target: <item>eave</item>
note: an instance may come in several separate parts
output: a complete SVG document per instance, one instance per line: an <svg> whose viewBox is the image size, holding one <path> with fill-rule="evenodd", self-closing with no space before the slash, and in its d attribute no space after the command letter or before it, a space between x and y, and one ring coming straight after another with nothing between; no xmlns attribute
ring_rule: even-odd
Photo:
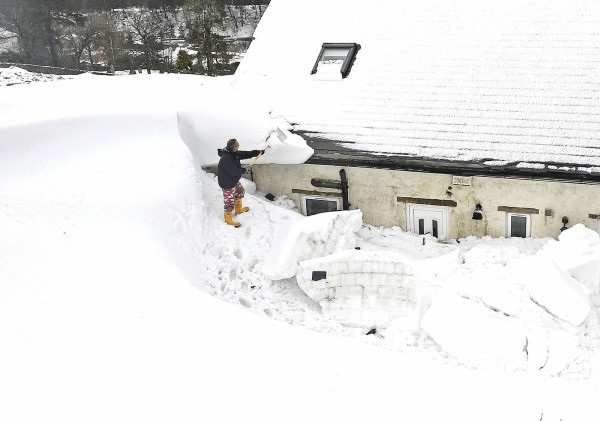
<svg viewBox="0 0 600 421"><path fill-rule="evenodd" d="M397 154L383 154L362 150L347 148L343 143L317 137L314 133L302 132L295 132L304 138L309 146L315 150L314 154L306 163L311 164L358 167L433 173L463 176L495 177L588 184L600 184L600 173L592 173L579 170L562 170L561 167L570 167L585 168L584 166L565 163L546 162L537 164L543 164L545 168L526 168L518 167L518 162L497 166L486 165L483 161L466 161L435 159L427 159L416 156Z"/></svg>

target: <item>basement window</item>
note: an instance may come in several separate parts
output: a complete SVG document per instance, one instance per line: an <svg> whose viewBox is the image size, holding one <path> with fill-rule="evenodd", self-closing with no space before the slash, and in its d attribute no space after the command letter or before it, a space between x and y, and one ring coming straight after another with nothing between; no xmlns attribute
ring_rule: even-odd
<svg viewBox="0 0 600 421"><path fill-rule="evenodd" d="M357 53L361 45L354 43L324 43L312 70L311 75L317 74L320 79L329 79L333 80L342 78L346 78L349 74Z"/></svg>
<svg viewBox="0 0 600 421"><path fill-rule="evenodd" d="M317 196L301 195L302 213L307 216L313 215L325 212L339 211L342 210L342 198L329 197Z"/></svg>
<svg viewBox="0 0 600 421"><path fill-rule="evenodd" d="M525 214L513 213L509 212L507 215L507 237L516 237L527 238L531 236L531 214Z"/></svg>

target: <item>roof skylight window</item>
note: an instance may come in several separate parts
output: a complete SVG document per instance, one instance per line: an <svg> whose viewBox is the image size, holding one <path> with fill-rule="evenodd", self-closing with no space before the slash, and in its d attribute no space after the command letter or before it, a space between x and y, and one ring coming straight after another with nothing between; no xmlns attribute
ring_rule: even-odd
<svg viewBox="0 0 600 421"><path fill-rule="evenodd" d="M311 75L316 73L320 76L327 78L327 76L346 78L350 72L358 51L361 45L354 43L324 43L322 47L317 60L312 70Z"/></svg>

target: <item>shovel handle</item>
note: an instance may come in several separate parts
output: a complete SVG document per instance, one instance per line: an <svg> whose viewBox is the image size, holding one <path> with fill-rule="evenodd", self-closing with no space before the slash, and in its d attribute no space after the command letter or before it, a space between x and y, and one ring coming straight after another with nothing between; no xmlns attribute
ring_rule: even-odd
<svg viewBox="0 0 600 421"><path fill-rule="evenodd" d="M251 161L250 165L253 165L260 157L263 153L262 151Z"/></svg>

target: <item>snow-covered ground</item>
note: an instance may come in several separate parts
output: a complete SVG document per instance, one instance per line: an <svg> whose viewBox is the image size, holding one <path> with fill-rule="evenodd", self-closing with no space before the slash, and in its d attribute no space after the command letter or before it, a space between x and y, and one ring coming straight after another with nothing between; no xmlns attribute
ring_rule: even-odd
<svg viewBox="0 0 600 421"><path fill-rule="evenodd" d="M389 228L362 225L357 231L340 233L368 252L398 253L417 265L427 266L432 313L427 323L434 335L393 323L370 336L364 327L351 327L323 315L320 306L301 290L293 277L275 280L274 269L294 269L297 248L278 247L293 238L285 227L295 227L296 238L308 238L317 225L296 212L284 196L269 202L260 191L246 196L251 211L237 217L243 226L237 230L223 224L222 197L214 176L198 169L199 154L214 155L229 137L237 136L244 150L265 145L264 134L282 122L269 122L268 110L243 113L249 99L237 98L229 86L231 79L176 75L131 75L115 77L83 75L58 82L3 87L0 97L0 413L5 420L46 419L184 420L189 419L327 419L331 418L505 420L596 420L600 409L598 291L593 288L598 235L577 229L561 239L462 239L459 243L441 244ZM506 319L510 316L529 329L536 323L557 341L550 351L561 365L556 371L538 370L503 357L489 358L485 342L500 338L500 348L516 337L498 319L472 327L473 315L483 314L492 303ZM525 292L548 307L541 313L522 304ZM286 151L269 138L271 160ZM307 150L297 147L287 152L304 156ZM308 247L310 258L324 254ZM511 273L529 274L519 281ZM195 118L203 122L195 126L187 124ZM10 72L0 68L0 80ZM224 118L218 110L231 110Z"/></svg>

